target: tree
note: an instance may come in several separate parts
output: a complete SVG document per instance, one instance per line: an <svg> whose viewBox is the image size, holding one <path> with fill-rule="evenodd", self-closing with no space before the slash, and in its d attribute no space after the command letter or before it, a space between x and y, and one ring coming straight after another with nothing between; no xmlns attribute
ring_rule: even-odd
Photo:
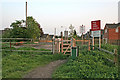
<svg viewBox="0 0 120 80"><path fill-rule="evenodd" d="M10 30L6 30L2 35L3 38L12 38L11 32L12 34L12 29L8 29Z"/></svg>
<svg viewBox="0 0 120 80"><path fill-rule="evenodd" d="M31 37L29 38L34 38L35 39L40 37L40 31L41 33L38 22L34 21L36 20L32 18L34 17L27 17L27 23L28 35Z"/></svg>
<svg viewBox="0 0 120 80"><path fill-rule="evenodd" d="M18 20L20 21L16 20L16 22L14 22L9 26L12 27L12 30L10 34L12 35L9 37L16 38L25 38L29 37L25 35L27 35L27 30L24 26L25 22L24 20Z"/></svg>
<svg viewBox="0 0 120 80"><path fill-rule="evenodd" d="M10 25L10 27L13 27L9 30L6 30L4 34L3 33L3 37L8 38L34 38L35 39L40 37L40 31L41 33L40 24L39 26L38 22L34 21L36 20L32 18L34 17L27 17L27 27L25 27L25 21L23 20L18 20L20 21L17 20Z"/></svg>

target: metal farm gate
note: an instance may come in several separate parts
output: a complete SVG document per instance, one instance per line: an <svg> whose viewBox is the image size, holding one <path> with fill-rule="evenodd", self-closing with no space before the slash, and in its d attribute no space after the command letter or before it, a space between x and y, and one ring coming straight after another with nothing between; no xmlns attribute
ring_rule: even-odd
<svg viewBox="0 0 120 80"><path fill-rule="evenodd" d="M25 38L2 38L2 50L5 51L9 51L24 52L44 52L42 53L46 52L51 53L53 52L53 41L51 40L36 40ZM16 50L23 47L31 47L37 50L32 51L34 50ZM5 48L8 47L10 48L10 50Z"/></svg>

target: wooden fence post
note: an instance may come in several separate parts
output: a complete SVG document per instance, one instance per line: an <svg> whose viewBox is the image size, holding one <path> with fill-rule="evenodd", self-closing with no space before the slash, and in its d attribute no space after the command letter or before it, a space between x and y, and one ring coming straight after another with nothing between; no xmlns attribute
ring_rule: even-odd
<svg viewBox="0 0 120 80"><path fill-rule="evenodd" d="M57 40L57 53L59 53L59 40Z"/></svg>
<svg viewBox="0 0 120 80"><path fill-rule="evenodd" d="M55 48L54 50L55 46L54 48L55 44L54 46L55 40L53 37L53 50L52 48L53 52L52 50L53 54L55 53Z"/></svg>
<svg viewBox="0 0 120 80"><path fill-rule="evenodd" d="M82 41L83 39L83 32L82 34ZM82 42L82 47L83 45L83 40Z"/></svg>
<svg viewBox="0 0 120 80"><path fill-rule="evenodd" d="M73 38L71 38L71 49L73 46Z"/></svg>
<svg viewBox="0 0 120 80"><path fill-rule="evenodd" d="M101 37L99 37L99 48L101 48Z"/></svg>
<svg viewBox="0 0 120 80"><path fill-rule="evenodd" d="M59 54L60 52L60 39L58 45L59 43Z"/></svg>
<svg viewBox="0 0 120 80"><path fill-rule="evenodd" d="M88 42L88 49L90 52L90 39Z"/></svg>
<svg viewBox="0 0 120 80"><path fill-rule="evenodd" d="M93 47L93 51L94 49L94 35L93 37L92 43Z"/></svg>
<svg viewBox="0 0 120 80"><path fill-rule="evenodd" d="M61 53L63 53L63 33L61 31Z"/></svg>
<svg viewBox="0 0 120 80"><path fill-rule="evenodd" d="M117 64L117 59L118 61L117 57L118 59L117 53L117 49L114 49L114 62L116 66Z"/></svg>
<svg viewBox="0 0 120 80"><path fill-rule="evenodd" d="M11 47L11 39L10 41L10 49Z"/></svg>
<svg viewBox="0 0 120 80"><path fill-rule="evenodd" d="M76 45L76 40L73 38L72 37L73 42L72 40L73 44L73 47L77 46Z"/></svg>

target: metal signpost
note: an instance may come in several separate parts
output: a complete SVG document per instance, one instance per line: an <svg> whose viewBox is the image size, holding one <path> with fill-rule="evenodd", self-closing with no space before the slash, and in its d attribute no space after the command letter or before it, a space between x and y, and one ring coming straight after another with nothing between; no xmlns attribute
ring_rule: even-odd
<svg viewBox="0 0 120 80"><path fill-rule="evenodd" d="M91 28L92 34L91 35L93 38L92 42L93 41L92 43L93 45L94 46L94 37L99 37L99 48L101 48L101 21L99 20L95 20L97 21L91 21ZM94 47L93 48L94 51Z"/></svg>

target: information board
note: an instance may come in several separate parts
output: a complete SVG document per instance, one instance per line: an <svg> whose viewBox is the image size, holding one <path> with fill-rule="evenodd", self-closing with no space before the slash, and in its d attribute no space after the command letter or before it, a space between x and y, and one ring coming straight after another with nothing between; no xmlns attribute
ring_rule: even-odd
<svg viewBox="0 0 120 80"><path fill-rule="evenodd" d="M101 24L100 26L101 21L99 20L95 21L91 21L91 31L94 31L101 30L101 26L100 28Z"/></svg>
<svg viewBox="0 0 120 80"><path fill-rule="evenodd" d="M99 30L97 31L91 31L91 36L94 37L92 36L96 37L100 37L101 35L101 31Z"/></svg>

